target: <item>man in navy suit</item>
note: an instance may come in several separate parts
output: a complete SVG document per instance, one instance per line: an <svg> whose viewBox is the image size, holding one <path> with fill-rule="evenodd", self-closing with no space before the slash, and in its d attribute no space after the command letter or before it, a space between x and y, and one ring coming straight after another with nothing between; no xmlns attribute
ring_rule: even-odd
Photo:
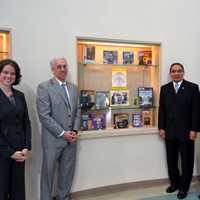
<svg viewBox="0 0 200 200"><path fill-rule="evenodd" d="M197 133L199 129L199 113L200 95L198 85L184 80L184 66L180 63L173 63L170 68L170 74L172 81L169 83L161 87L159 109L159 120L158 125L160 137L165 140L166 148L168 170L170 185L165 192L171 193L179 189L177 196L178 199L182 199L186 197L189 189L192 178L193 173L194 159L194 140L196 139ZM181 165L181 174L178 167L178 161L179 155L180 153Z"/></svg>

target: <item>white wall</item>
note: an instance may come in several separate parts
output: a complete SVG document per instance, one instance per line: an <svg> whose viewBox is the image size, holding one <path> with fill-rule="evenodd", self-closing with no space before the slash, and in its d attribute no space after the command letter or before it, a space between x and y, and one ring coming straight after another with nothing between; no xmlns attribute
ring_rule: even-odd
<svg viewBox="0 0 200 200"><path fill-rule="evenodd" d="M152 180L166 178L167 174L165 156L165 148L158 135L159 134L154 134L140 135L130 135L113 137L109 137L87 140L80 140L78 147L79 147L76 171L75 177L80 177L75 179L72 190L79 191L87 189L100 187L108 185L113 185L148 180Z"/></svg>
<svg viewBox="0 0 200 200"><path fill-rule="evenodd" d="M166 82L166 72L168 72L168 66L174 61L180 61L186 66L187 76L197 82L199 81L198 75L199 63L200 59L198 55L199 49L199 32L200 34L199 8L200 2L197 0L169 0L165 1L155 0L126 0L122 1L108 0L86 0L82 1L74 0L61 0L57 1L51 0L36 0L32 1L28 0L0 0L0 27L8 27L12 28L12 47L13 58L17 60L21 65L24 74L23 83L27 83L31 88L35 89L38 83L49 78L50 73L48 67L49 59L55 55L65 55L69 60L72 72L72 80L76 82L76 59L75 36L87 36L103 38L110 38L134 40L162 42L162 64L163 68L162 81Z"/></svg>
<svg viewBox="0 0 200 200"><path fill-rule="evenodd" d="M31 172L27 174L36 185L35 187L27 186L31 189L32 193L38 193L36 181L39 178L41 159L39 124L37 120L35 109L35 93L38 83L50 78L49 61L52 56L58 56L63 55L67 57L70 65L70 77L73 82L77 80L76 57L76 49L75 42L76 36L84 36L102 38L120 39L131 40L161 42L162 46L161 62L162 66L161 81L164 84L168 79L167 75L169 66L172 62L177 61L181 62L185 65L187 78L195 82L200 83L199 75L200 71L199 65L200 61L199 51L200 31L199 10L200 4L200 0L169 0L165 1L157 0L125 0L121 1L111 0L57 0L0 0L0 27L5 28L11 28L12 34L12 57L19 62L22 69L23 77L21 88L26 94L33 127L33 149L31 165L28 162L27 167Z"/></svg>

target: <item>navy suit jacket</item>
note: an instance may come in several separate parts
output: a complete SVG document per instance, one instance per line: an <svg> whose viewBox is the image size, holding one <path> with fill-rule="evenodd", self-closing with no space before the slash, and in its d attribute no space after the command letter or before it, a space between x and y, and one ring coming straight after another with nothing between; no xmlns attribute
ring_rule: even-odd
<svg viewBox="0 0 200 200"><path fill-rule="evenodd" d="M177 95L174 90L173 81L161 87L160 97L159 110L158 129L164 129L166 133L166 139L173 139L175 138L179 140L184 140L189 139L189 131L199 131L200 107L200 95L198 85L184 80L183 81L180 86Z"/></svg>
<svg viewBox="0 0 200 200"><path fill-rule="evenodd" d="M2 90L0 88L0 157L7 158L11 156L15 151L20 150L26 148L31 151L31 127L29 118L28 113L27 106L24 95L23 93L13 88L12 88L15 101L16 104L14 105L9 101L8 97L4 94Z"/></svg>

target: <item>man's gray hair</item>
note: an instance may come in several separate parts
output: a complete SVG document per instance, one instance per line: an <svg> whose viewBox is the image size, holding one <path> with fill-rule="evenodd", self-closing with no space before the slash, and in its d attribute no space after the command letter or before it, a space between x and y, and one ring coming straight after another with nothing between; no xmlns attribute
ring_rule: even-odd
<svg viewBox="0 0 200 200"><path fill-rule="evenodd" d="M67 59L64 57L53 57L55 58L51 59L50 64L51 69L52 68L57 60L61 60L60 59L65 61L66 65L67 63Z"/></svg>

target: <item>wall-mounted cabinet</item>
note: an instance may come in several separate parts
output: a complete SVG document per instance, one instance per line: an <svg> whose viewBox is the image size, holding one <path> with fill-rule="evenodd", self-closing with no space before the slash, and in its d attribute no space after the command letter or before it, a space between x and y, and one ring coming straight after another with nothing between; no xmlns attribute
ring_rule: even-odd
<svg viewBox="0 0 200 200"><path fill-rule="evenodd" d="M0 29L0 60L5 59L10 57L10 33L9 31L5 31Z"/></svg>
<svg viewBox="0 0 200 200"><path fill-rule="evenodd" d="M77 54L78 76L78 84L80 92L80 101L82 110L81 129L85 131L91 130L137 128L149 128L157 125L159 83L160 63L160 44L132 42L133 41L109 40L78 38L77 41Z"/></svg>

